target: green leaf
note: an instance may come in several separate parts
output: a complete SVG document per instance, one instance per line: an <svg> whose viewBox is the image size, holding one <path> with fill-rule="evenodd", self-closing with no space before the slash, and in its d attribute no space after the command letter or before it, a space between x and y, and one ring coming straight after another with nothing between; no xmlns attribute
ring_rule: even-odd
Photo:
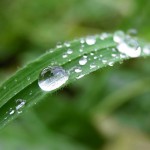
<svg viewBox="0 0 150 150"><path fill-rule="evenodd" d="M118 43L114 42L113 34L103 34L101 35L97 35L72 41L73 42L66 43L56 46L56 48L52 49L36 60L30 63L26 66L20 70L9 79L5 82L3 84L0 88L0 128L4 127L8 123L15 118L22 112L26 110L31 107L39 101L53 92L59 89L59 88L53 91L48 92L42 91L38 85L38 78L40 73L45 67L50 66L60 66L64 68L69 74L69 79L62 87L86 75L103 67L108 66L113 66L114 63L118 62L122 63L122 61L131 58L131 57L122 53L117 49ZM87 63L84 65L80 65L79 62L86 54ZM149 51L144 52L143 48L139 56L148 56L150 55ZM18 106L18 100L22 100L21 108L18 112L16 108ZM68 49L70 49L74 52L68 55L67 53ZM83 71L79 72L74 72L78 67ZM135 40L134 38L130 37L129 40ZM67 54L67 58L62 57ZM95 40L89 42L86 40ZM142 43L140 47L144 44ZM129 37L128 35L125 37Z"/></svg>

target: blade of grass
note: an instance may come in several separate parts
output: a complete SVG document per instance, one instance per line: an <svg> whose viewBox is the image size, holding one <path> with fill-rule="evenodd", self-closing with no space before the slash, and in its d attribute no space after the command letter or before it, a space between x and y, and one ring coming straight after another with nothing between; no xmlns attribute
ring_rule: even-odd
<svg viewBox="0 0 150 150"><path fill-rule="evenodd" d="M45 92L40 89L38 85L38 80L39 74L41 70L48 66L57 66L55 65L61 66L69 72L69 80L64 86L100 68L107 66L113 66L113 64L117 62L121 62L126 59L129 59L129 57L120 53L116 48L117 44L113 41L113 35L109 34L104 38L106 39L101 39L102 36L98 35L91 37L94 38L96 43L92 44L85 43L86 39L75 40L69 43L71 46L68 47L68 44L60 45L55 48L56 49L51 50L36 60L26 66L5 82L0 88L1 93L0 94L0 128L4 127L8 123L19 115L23 111L32 106L40 100L59 89L49 92ZM19 99L25 100L25 105L22 107L20 112L16 111L16 105L17 107L16 101ZM79 61L85 54L88 59L87 64L80 66ZM63 58L64 53L66 56L66 52L68 49L72 49L73 53L67 55L69 57ZM81 68L82 72L75 73L75 69L79 66ZM142 52L140 56L149 56L150 54Z"/></svg>

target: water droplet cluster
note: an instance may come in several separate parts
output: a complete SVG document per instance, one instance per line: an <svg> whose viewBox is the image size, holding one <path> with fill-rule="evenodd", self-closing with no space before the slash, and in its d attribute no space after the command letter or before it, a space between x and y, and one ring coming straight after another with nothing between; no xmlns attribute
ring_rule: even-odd
<svg viewBox="0 0 150 150"><path fill-rule="evenodd" d="M122 31L118 31L116 32L115 32L113 36L113 40L117 43L117 48L120 53L124 54L129 57L133 58L135 57L139 57L141 55L142 49L137 39L132 37L128 34L126 34Z"/></svg>
<svg viewBox="0 0 150 150"><path fill-rule="evenodd" d="M25 105L26 104L26 100L21 99L17 99L15 102L15 107L13 108L9 108L9 109L6 113L6 114L13 115L14 113L18 113L18 114L22 113L22 109ZM6 117L6 119L7 119L7 118Z"/></svg>
<svg viewBox="0 0 150 150"><path fill-rule="evenodd" d="M78 43L79 47L74 49L72 45L72 43L66 42L64 44L58 43L56 47L57 48L63 48L64 54L63 52L62 57L64 61L63 63L68 62L72 63L73 58L74 59L73 55L74 53L78 54L78 58L75 62L72 67L67 69L67 72L63 67L55 65L54 67L55 62L49 66L42 70L41 74L40 72L38 83L40 88L44 91L50 91L54 90L58 88L67 82L67 81L72 74L76 74L76 79L82 78L86 73L86 70L90 70L89 69L93 71L104 66L113 66L114 62L118 61L119 63L123 63L123 59L127 59L133 57L137 57L141 55L141 53L150 54L150 46L148 45L143 48L140 45L136 37L132 37L132 35L136 36L136 30L131 29L133 30L128 31L128 34L126 34L122 31L117 31L113 34L106 33L102 33L101 35L92 36L88 36L85 38L81 38ZM113 41L117 44L110 48L106 43L106 46L100 49L99 50L99 46L97 43L103 42L109 38L112 39L113 37ZM74 41L78 42L78 39ZM91 50L87 50L87 46L89 49Z"/></svg>

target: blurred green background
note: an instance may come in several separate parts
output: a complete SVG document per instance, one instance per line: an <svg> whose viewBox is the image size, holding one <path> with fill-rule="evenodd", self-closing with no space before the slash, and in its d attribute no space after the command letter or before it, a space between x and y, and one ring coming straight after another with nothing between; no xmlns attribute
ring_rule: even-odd
<svg viewBox="0 0 150 150"><path fill-rule="evenodd" d="M135 150L150 150L150 85L145 81L150 75L150 58L141 58L127 61L123 64L117 64L113 67L108 67L93 73L48 97L42 101L2 130L0 134L0 150ZM25 65L26 63L35 59L49 49L55 46L58 41L64 42L82 36L106 32L113 32L119 29L126 31L134 27L138 32L138 36L150 42L150 1L146 0L55 0L0 0L0 82L2 82L11 75L19 68Z"/></svg>

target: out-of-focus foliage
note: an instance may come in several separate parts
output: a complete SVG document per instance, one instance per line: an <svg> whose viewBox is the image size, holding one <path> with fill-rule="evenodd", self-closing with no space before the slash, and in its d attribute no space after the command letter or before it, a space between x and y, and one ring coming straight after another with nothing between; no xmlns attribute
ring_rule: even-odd
<svg viewBox="0 0 150 150"><path fill-rule="evenodd" d="M149 141L150 131L150 90L145 90L149 85L144 82L150 75L150 58L130 60L124 64L102 69L102 70L93 73L88 76L64 89L48 97L37 105L27 113L15 121L1 132L0 137L0 149L10 150L23 149L33 149L40 150L44 149L77 150L99 149L110 150L118 150L123 149L127 150L140 148L146 150L150 149ZM150 1L144 0L61 0L32 0L28 1L24 0L0 0L0 83L19 68L29 61L34 59L48 49L54 46L57 42L69 40L84 35L98 33L120 29L126 30L130 28L134 28L138 30L138 35L148 41L150 40L150 8ZM112 97L111 102L108 101L111 110L111 113L107 107L102 115L100 109L105 100ZM145 86L138 83L143 81ZM139 85L135 89L134 85ZM124 100L121 99L126 95Z"/></svg>

